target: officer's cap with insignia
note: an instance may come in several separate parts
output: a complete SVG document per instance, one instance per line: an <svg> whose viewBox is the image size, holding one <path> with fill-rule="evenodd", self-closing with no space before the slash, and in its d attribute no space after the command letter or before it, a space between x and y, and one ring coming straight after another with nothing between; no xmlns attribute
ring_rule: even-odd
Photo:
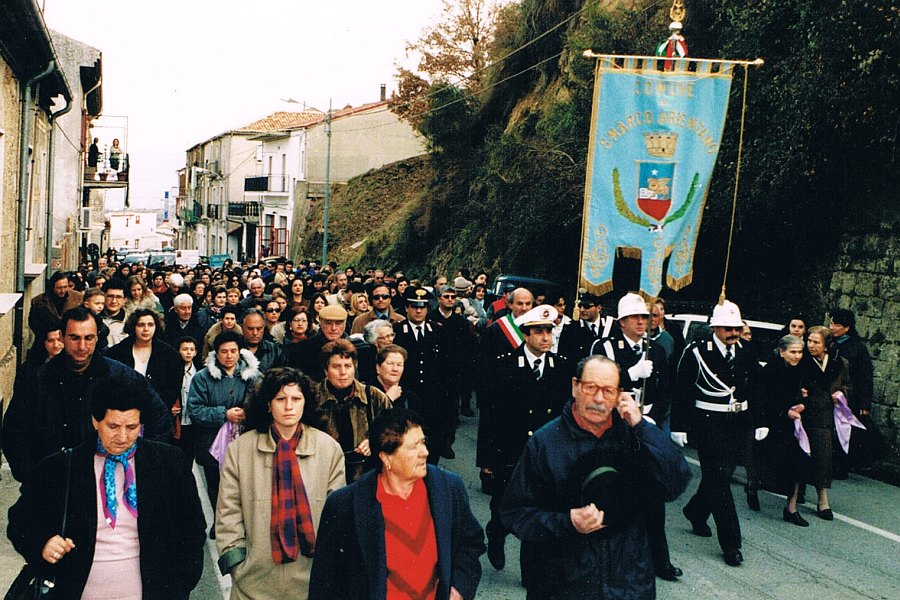
<svg viewBox="0 0 900 600"><path fill-rule="evenodd" d="M649 316L649 312L645 300L639 295L635 293L628 293L620 299L618 303L618 319L622 319L634 315L640 315Z"/></svg>
<svg viewBox="0 0 900 600"><path fill-rule="evenodd" d="M579 307L584 308L595 306L602 305L600 296L594 294L586 291L581 291L578 299L578 303Z"/></svg>
<svg viewBox="0 0 900 600"><path fill-rule="evenodd" d="M423 287L411 286L405 291L404 296L407 306L414 307L427 307L429 300L434 298L433 294Z"/></svg>
<svg viewBox="0 0 900 600"><path fill-rule="evenodd" d="M538 326L546 326L553 327L558 314L557 310L553 306L544 304L533 308L516 319L515 324L521 328L528 328Z"/></svg>

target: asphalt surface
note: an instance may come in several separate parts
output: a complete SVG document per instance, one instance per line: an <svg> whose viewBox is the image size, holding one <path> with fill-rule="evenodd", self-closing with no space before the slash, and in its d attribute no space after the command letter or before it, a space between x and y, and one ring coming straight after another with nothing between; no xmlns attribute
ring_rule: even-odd
<svg viewBox="0 0 900 600"><path fill-rule="evenodd" d="M816 517L814 504L800 509L811 525L804 529L782 522L783 498L761 492L762 512L751 512L744 501L743 488L738 481L732 486L742 527L744 564L735 568L724 564L715 538L696 538L680 511L699 484L699 471L693 450L686 451L694 477L684 495L667 506L667 530L673 563L685 570L684 578L674 583L658 580L657 597L681 600L767 598L797 600L817 600L874 598L889 600L900 599L900 488L851 473L849 480L835 481L829 496L836 519L829 523ZM489 497L480 492L480 483L474 461L477 420L463 418L454 448L457 456L455 460L441 460L441 466L460 474L467 483L473 510L482 525L489 520ZM507 567L498 573L482 556L483 576L478 597L495 600L520 599L526 596L519 584L518 541L510 536L506 543ZM230 578L220 577L214 563L214 542L208 544L204 576L190 598L208 600L227 597ZM23 564L21 557L14 551L5 536L0 536L0 591L5 591ZM7 509L18 497L18 486L5 465L0 472L0 526L5 532ZM814 499L814 491L810 488L807 495ZM202 485L200 496L206 502Z"/></svg>

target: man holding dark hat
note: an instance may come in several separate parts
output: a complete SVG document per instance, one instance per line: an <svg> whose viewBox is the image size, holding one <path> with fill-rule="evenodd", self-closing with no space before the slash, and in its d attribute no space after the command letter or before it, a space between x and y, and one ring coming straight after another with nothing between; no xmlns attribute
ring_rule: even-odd
<svg viewBox="0 0 900 600"><path fill-rule="evenodd" d="M644 414L662 430L668 431L668 424L671 386L665 351L661 346L651 344L646 335L649 324L649 311L646 303L640 295L629 292L618 301L618 327L607 337L594 343L590 354L601 354L615 361L621 369L622 387L633 395ZM665 529L665 504L660 498L650 504L646 514L649 542L657 576L672 582L682 575L682 571L671 563Z"/></svg>
<svg viewBox="0 0 900 600"><path fill-rule="evenodd" d="M564 367L564 360L550 352L553 325L557 315L556 309L548 304L531 309L516 321L526 340L522 345L500 357L490 388L485 390L479 424L477 465L482 468L483 477L490 477L491 519L486 528L488 540L488 558L495 569L502 570L505 565L504 541L509 531L503 524L499 512L501 499L516 463L530 437L545 424L559 415L562 407L569 397L568 369ZM527 556L522 553L522 572L529 570Z"/></svg>
<svg viewBox="0 0 900 600"><path fill-rule="evenodd" d="M688 426L698 448L702 479L697 491L682 511L691 524L694 533L701 537L711 537L712 533L707 521L711 513L715 521L718 539L726 565L737 567L743 562L740 527L730 487L731 479L737 464L743 464L749 450L751 435L760 442L768 435L768 428L762 426L763 419L758 380L759 366L754 354L737 344L744 326L738 305L726 300L714 308L710 323L714 334L707 340L696 340L687 346L678 367L676 404L672 412L672 440L681 447L687 442Z"/></svg>
<svg viewBox="0 0 900 600"><path fill-rule="evenodd" d="M407 320L394 324L394 343L404 348L409 353L400 383L403 389L412 391L422 399L422 416L426 423L425 430L429 452L428 460L429 464L437 464L442 454L446 454L447 446L455 426L456 405L448 392L448 377L457 375L444 370L447 343L443 324L428 317L429 303L435 296L424 287L410 286L405 293Z"/></svg>
<svg viewBox="0 0 900 600"><path fill-rule="evenodd" d="M536 558L522 574L528 598L655 598L655 578L643 519L637 517L647 496L658 496L671 501L683 493L691 474L682 455L663 432L643 418L635 400L620 388L619 367L607 357L590 356L579 363L571 380L572 400L563 407L561 415L537 431L529 440L512 475L500 508L503 521L522 542L522 552Z"/></svg>

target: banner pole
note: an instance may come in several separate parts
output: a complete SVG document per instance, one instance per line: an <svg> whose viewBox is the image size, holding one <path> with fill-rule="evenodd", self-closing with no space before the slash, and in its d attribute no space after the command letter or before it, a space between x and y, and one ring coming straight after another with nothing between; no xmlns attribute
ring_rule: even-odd
<svg viewBox="0 0 900 600"><path fill-rule="evenodd" d="M747 94L749 74L748 65L744 64L745 72L743 86L738 149L736 167L732 209L723 279L722 286L718 301L719 306L723 304L726 298L726 284L730 263L737 203L743 144Z"/></svg>
<svg viewBox="0 0 900 600"><path fill-rule="evenodd" d="M729 64L733 65L761 67L765 64L764 59L758 58L751 60L710 59L691 58L671 59L675 62L683 61L699 63L722 64ZM582 53L583 58L608 59L614 64L614 59L620 59L653 60L660 58L655 56L637 55L616 55L596 53L589 49Z"/></svg>

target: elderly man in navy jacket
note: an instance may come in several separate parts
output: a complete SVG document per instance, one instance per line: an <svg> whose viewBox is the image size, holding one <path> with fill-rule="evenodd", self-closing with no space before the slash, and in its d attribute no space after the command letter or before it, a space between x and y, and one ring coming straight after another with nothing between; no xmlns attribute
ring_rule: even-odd
<svg viewBox="0 0 900 600"><path fill-rule="evenodd" d="M620 389L619 366L604 356L591 356L579 362L572 383L573 401L566 404L561 415L540 429L528 443L514 471L500 508L503 520L522 541L523 552L541 557L523 577L529 598L577 598L581 599L648 598L655 596L655 578L652 558L648 547L646 527L640 514L649 498L675 499L683 492L691 476L684 458L665 433L643 418L635 399ZM593 479L608 480L614 488L598 495L611 501L609 505L584 493Z"/></svg>

